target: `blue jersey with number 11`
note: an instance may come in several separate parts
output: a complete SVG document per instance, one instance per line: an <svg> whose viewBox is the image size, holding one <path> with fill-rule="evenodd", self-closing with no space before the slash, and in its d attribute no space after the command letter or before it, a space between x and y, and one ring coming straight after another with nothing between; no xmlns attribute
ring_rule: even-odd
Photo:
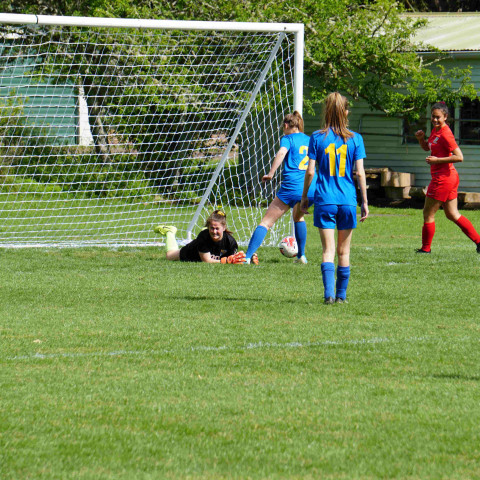
<svg viewBox="0 0 480 480"><path fill-rule="evenodd" d="M352 131L353 137L348 138L346 142L330 129L326 132L317 131L311 136L309 147L309 158L315 160L318 174L315 193L315 205L346 205L357 206L356 192L353 174L356 160L364 159L366 155L362 136Z"/></svg>
<svg viewBox="0 0 480 480"><path fill-rule="evenodd" d="M280 147L285 147L288 151L283 163L283 172L281 185L283 190L300 191L300 195L303 190L304 179L306 170L308 165L308 152L309 136L300 132L282 136L280 143Z"/></svg>

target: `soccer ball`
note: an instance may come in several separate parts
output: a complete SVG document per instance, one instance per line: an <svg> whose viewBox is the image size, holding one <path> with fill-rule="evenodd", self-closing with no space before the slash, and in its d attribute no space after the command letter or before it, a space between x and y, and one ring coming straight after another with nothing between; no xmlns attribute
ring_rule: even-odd
<svg viewBox="0 0 480 480"><path fill-rule="evenodd" d="M279 245L280 252L285 256L289 258L293 258L297 255L298 251L297 243L294 237L290 236L283 238Z"/></svg>

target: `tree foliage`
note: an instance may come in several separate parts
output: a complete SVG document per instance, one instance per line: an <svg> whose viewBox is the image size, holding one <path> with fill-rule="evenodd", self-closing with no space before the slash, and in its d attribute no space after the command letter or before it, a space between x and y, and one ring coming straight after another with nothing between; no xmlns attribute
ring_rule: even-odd
<svg viewBox="0 0 480 480"><path fill-rule="evenodd" d="M253 34L224 35L220 32L174 32L146 29L64 27L23 25L1 27L8 54L0 56L0 68L28 64L25 68L42 84L69 85L74 93L78 89L88 105L88 117L97 155L91 155L92 175L107 175L115 163L128 165L130 169L145 172L146 178L154 187L178 191L178 196L190 193L181 185L194 175L215 170L219 155L216 145L231 137L240 113L245 106L256 81L256 75L249 75L250 65L265 65L278 38L277 34L257 35L259 40L253 42ZM16 173L32 177L39 164L48 165L34 178L42 182L57 175L56 165L47 162L71 163L71 151L51 156L38 135L32 141L43 144L25 158L20 158ZM272 95L286 98L277 91L287 88L282 77L275 82ZM96 179L89 191L107 191L106 187L96 188ZM76 161L83 161L81 155L76 155ZM36 168L23 168L24 163ZM77 185L76 179L66 183ZM194 125L203 125L202 129L196 129ZM130 182L143 179L129 178Z"/></svg>
<svg viewBox="0 0 480 480"><path fill-rule="evenodd" d="M428 64L416 52L418 46L413 43L414 33L424 26L424 21L403 16L403 5L393 0L302 0L295 2L282 2L251 0L219 0L214 3L208 0L140 1L133 6L128 2L120 0L116 2L97 0L95 14L109 16L154 16L161 18L232 21L284 22L305 23L305 69L307 80L311 85L314 100L321 101L330 91L339 90L356 99L363 98L374 108L391 115L402 115L414 119L428 104L441 99L452 103L464 97L476 98L476 92L470 78L470 70L457 68L446 70L437 64L441 54Z"/></svg>
<svg viewBox="0 0 480 480"><path fill-rule="evenodd" d="M451 103L463 97L476 97L476 91L471 83L469 69L455 69L446 71L435 64L429 64L416 54L417 47L412 41L414 33L423 26L423 21L410 19L401 15L405 7L436 5L441 8L444 0L405 0L400 3L393 0L301 0L294 2L279 2L260 0L136 0L75 0L68 2L61 0L13 0L8 10L19 13L36 12L40 13L118 17L171 18L189 20L244 21L305 23L305 69L307 80L311 84L314 100L320 100L330 91L339 90L348 94L355 99L363 98L374 108L392 115L400 114L413 118L428 104L440 98ZM448 4L457 6L470 4L470 0L457 0Z"/></svg>

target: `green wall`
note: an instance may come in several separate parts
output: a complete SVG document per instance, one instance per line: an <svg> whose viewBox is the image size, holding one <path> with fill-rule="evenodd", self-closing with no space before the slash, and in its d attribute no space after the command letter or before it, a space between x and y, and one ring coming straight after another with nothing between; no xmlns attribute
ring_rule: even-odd
<svg viewBox="0 0 480 480"><path fill-rule="evenodd" d="M4 100L8 97L14 97L20 103L24 105L24 114L27 118L27 123L32 126L41 128L42 134L49 137L48 143L70 145L78 144L78 112L75 91L71 85L55 85L55 79L38 79L38 75L32 76L31 69L28 65L15 64L17 65L2 65L0 69L0 97Z"/></svg>

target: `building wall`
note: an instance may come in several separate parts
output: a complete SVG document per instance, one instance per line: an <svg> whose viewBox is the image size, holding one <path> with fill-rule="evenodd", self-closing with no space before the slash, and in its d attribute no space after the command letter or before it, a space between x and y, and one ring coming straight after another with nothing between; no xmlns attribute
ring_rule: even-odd
<svg viewBox="0 0 480 480"><path fill-rule="evenodd" d="M352 110L350 114L350 128L363 136L367 154L365 161L365 168L384 167L390 167L393 171L415 173L415 187L425 187L430 182L430 172L429 167L425 160L427 153L414 143L405 143L403 137L403 122L401 118L389 117L378 111L372 111L365 101L360 101L352 104ZM459 191L474 192L480 192L480 145L468 145L459 143L464 156L464 162L455 165L461 177ZM480 87L480 58L454 58L443 62L447 69L453 66L463 68L468 66L472 67L472 82ZM310 134L320 127L320 108L318 108L315 115L305 114L305 133ZM455 122L455 138L459 139L459 122ZM459 110L457 106L455 118L459 118Z"/></svg>
<svg viewBox="0 0 480 480"><path fill-rule="evenodd" d="M41 129L39 134L47 136L52 139L51 143L66 145L74 145L78 143L78 118L79 114L73 85L56 85L32 78L31 69L28 64L18 65L4 66L0 72L0 95L4 100L9 97L15 98L23 107L23 111L29 125Z"/></svg>

